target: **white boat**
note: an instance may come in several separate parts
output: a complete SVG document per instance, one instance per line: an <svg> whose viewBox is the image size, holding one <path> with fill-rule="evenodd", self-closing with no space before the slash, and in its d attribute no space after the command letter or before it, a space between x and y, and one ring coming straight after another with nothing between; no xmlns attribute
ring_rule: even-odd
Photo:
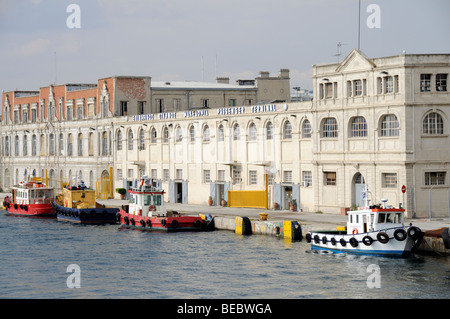
<svg viewBox="0 0 450 319"><path fill-rule="evenodd" d="M311 231L306 234L306 240L311 243L311 248L315 250L324 250L336 252L343 252L370 255L384 256L405 257L409 256L413 248L422 237L423 233L418 227L410 225L405 227L404 222L404 216L405 210L401 208L396 208L386 205L387 199L382 199L383 204L361 207L357 210L348 212L348 220L346 230L326 231Z"/></svg>

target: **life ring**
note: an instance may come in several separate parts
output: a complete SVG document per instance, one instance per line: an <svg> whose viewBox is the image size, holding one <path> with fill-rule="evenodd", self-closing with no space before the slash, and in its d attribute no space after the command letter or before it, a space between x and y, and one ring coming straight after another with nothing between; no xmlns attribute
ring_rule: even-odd
<svg viewBox="0 0 450 319"><path fill-rule="evenodd" d="M305 237L306 237L307 244L308 243L310 243L312 238L311 234L309 233L307 233Z"/></svg>
<svg viewBox="0 0 450 319"><path fill-rule="evenodd" d="M166 224L166 219L162 219L160 222L161 226L163 226L163 228Z"/></svg>
<svg viewBox="0 0 450 319"><path fill-rule="evenodd" d="M322 238L322 244L324 244L324 246L327 242L327 238L328 237L324 236Z"/></svg>
<svg viewBox="0 0 450 319"><path fill-rule="evenodd" d="M387 233L383 232L379 232L377 235L377 239L380 243L385 244L389 242L389 237Z"/></svg>
<svg viewBox="0 0 450 319"><path fill-rule="evenodd" d="M355 248L356 247L358 246L358 240L356 238L352 237L353 238L350 238L349 242L351 246Z"/></svg>
<svg viewBox="0 0 450 319"><path fill-rule="evenodd" d="M352 231L352 233L353 235L358 234L358 229L356 228L355 227Z"/></svg>
<svg viewBox="0 0 450 319"><path fill-rule="evenodd" d="M405 230L403 229L399 229L395 230L394 234L394 238L399 241L403 241L407 238L407 234Z"/></svg>
<svg viewBox="0 0 450 319"><path fill-rule="evenodd" d="M373 243L373 238L367 235L362 238L362 243L363 241L364 245L369 246Z"/></svg>
<svg viewBox="0 0 450 319"><path fill-rule="evenodd" d="M141 226L144 227L145 227L145 221L141 219L140 222Z"/></svg>
<svg viewBox="0 0 450 319"><path fill-rule="evenodd" d="M175 220L172 220L170 224L172 228L177 228L179 224L177 220L173 219Z"/></svg>
<svg viewBox="0 0 450 319"><path fill-rule="evenodd" d="M152 224L151 223L150 217L148 220L147 218L146 225L149 227L151 227Z"/></svg>
<svg viewBox="0 0 450 319"><path fill-rule="evenodd" d="M407 232L408 236L409 236L414 240L418 239L420 230L416 227L412 226L414 227L410 227Z"/></svg>
<svg viewBox="0 0 450 319"><path fill-rule="evenodd" d="M333 236L330 240L331 243L334 247L336 244L337 243L335 238Z"/></svg>
<svg viewBox="0 0 450 319"><path fill-rule="evenodd" d="M340 242L341 246L345 247L346 246L346 242L344 238L341 238L339 242Z"/></svg>
<svg viewBox="0 0 450 319"><path fill-rule="evenodd" d="M150 205L149 208L150 211L156 211L156 206L154 205Z"/></svg>

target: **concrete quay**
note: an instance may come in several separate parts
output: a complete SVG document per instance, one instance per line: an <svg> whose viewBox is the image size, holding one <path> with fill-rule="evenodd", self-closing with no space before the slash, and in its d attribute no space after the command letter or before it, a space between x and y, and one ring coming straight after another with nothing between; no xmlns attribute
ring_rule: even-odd
<svg viewBox="0 0 450 319"><path fill-rule="evenodd" d="M268 210L253 208L243 208L215 206L187 204L178 204L166 203L166 209L176 211L182 214L209 214L215 218L216 229L234 230L236 217L248 217L254 223L259 220L259 213L268 213L267 223L273 223L274 227L285 221L297 221L302 227L303 237L309 230L335 230L337 226L345 226L347 221L347 215L304 212L294 212L287 210ZM424 218L418 219L412 219L406 218L405 224L411 223L419 228L423 231L446 227L450 227L450 218L438 218L428 219ZM112 207L119 207L128 203L128 200L111 199L106 200L98 200L99 203ZM251 229L256 229L253 225Z"/></svg>

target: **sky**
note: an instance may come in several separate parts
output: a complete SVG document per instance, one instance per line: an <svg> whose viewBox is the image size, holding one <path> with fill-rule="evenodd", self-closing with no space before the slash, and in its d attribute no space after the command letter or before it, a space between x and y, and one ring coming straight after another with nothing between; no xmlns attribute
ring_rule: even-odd
<svg viewBox="0 0 450 319"><path fill-rule="evenodd" d="M229 77L232 84L238 79L253 79L262 71L269 71L272 76L277 76L280 68L290 69L291 87L299 86L304 89L312 89L312 65L341 62L351 50L358 47L358 29L360 29L360 49L369 58L397 55L405 52L410 54L429 53L450 53L450 1L446 0L68 0L0 0L0 87L3 91L20 90L37 90L50 84L85 83L97 83L98 79L115 75L150 76L153 81L199 81L214 82L216 77ZM71 4L76 4L80 10L72 10ZM336 56L339 42L341 56Z"/></svg>

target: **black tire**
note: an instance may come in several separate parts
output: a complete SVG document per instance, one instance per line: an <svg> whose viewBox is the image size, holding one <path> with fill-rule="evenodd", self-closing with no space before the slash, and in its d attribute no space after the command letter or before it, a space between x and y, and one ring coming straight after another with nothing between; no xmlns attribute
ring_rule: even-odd
<svg viewBox="0 0 450 319"><path fill-rule="evenodd" d="M173 219L175 220L172 220L170 224L172 228L177 228L179 224L177 220Z"/></svg>
<svg viewBox="0 0 450 319"><path fill-rule="evenodd" d="M160 222L161 226L163 226L163 228L166 224L166 220L164 219L163 218Z"/></svg>
<svg viewBox="0 0 450 319"><path fill-rule="evenodd" d="M140 220L140 223L142 227L145 227L145 221L144 220Z"/></svg>
<svg viewBox="0 0 450 319"><path fill-rule="evenodd" d="M316 236L315 234L314 239L315 244L319 244L320 240L319 236L317 234Z"/></svg>
<svg viewBox="0 0 450 319"><path fill-rule="evenodd" d="M251 221L250 220L248 217L243 217L242 224L242 234L245 235L251 235L252 233Z"/></svg>
<svg viewBox="0 0 450 319"><path fill-rule="evenodd" d="M367 246L370 246L373 242L373 238L367 235L363 237L362 240L363 244Z"/></svg>
<svg viewBox="0 0 450 319"><path fill-rule="evenodd" d="M377 239L380 243L385 244L387 244L389 241L389 237L387 233L383 232L379 232L377 235Z"/></svg>
<svg viewBox="0 0 450 319"><path fill-rule="evenodd" d="M334 246L336 246L336 242L337 243L335 238L333 236L330 240L331 244Z"/></svg>
<svg viewBox="0 0 450 319"><path fill-rule="evenodd" d="M349 242L351 246L355 248L355 247L359 246L357 245L359 244L357 239L353 237L351 238L350 238Z"/></svg>
<svg viewBox="0 0 450 319"><path fill-rule="evenodd" d="M130 220L130 223L133 227L135 225L135 221L132 217Z"/></svg>
<svg viewBox="0 0 450 319"><path fill-rule="evenodd" d="M396 230L395 230L394 234L394 238L399 241L404 241L407 237L407 232L403 229L398 229Z"/></svg>
<svg viewBox="0 0 450 319"><path fill-rule="evenodd" d="M324 246L327 242L328 241L326 236L323 236L322 239L322 244L324 244Z"/></svg>
<svg viewBox="0 0 450 319"><path fill-rule="evenodd" d="M312 239L312 237L310 233L307 233L305 236L307 243L310 243Z"/></svg>
<svg viewBox="0 0 450 319"><path fill-rule="evenodd" d="M147 227L151 227L152 224L150 219L151 218L147 219L146 223Z"/></svg>
<svg viewBox="0 0 450 319"><path fill-rule="evenodd" d="M129 225L129 218L126 216L125 215L124 220L125 224L128 225Z"/></svg>
<svg viewBox="0 0 450 319"><path fill-rule="evenodd" d="M418 239L420 234L420 232L419 228L412 226L414 227L410 227L407 232L408 236L409 236L414 240Z"/></svg>
<svg viewBox="0 0 450 319"><path fill-rule="evenodd" d="M339 242L340 242L341 246L344 247L346 246L346 242L344 238L341 238Z"/></svg>

